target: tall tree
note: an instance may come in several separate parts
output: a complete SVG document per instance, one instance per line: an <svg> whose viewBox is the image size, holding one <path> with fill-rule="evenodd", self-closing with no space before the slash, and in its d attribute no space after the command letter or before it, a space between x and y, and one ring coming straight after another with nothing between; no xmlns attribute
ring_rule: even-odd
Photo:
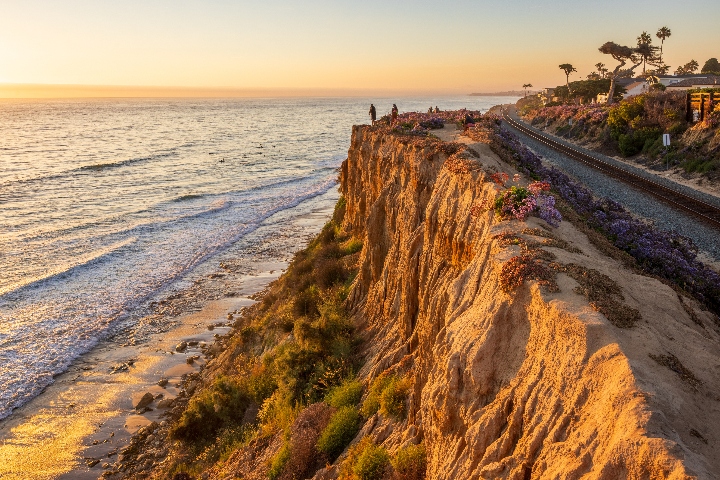
<svg viewBox="0 0 720 480"><path fill-rule="evenodd" d="M623 46L612 42L607 42L598 48L601 53L609 55L619 63L612 72L607 72L610 80L607 103L612 104L615 91L617 78L631 75L633 70L642 63L642 59L637 54L635 49L627 46ZM629 61L634 65L628 69L623 69Z"/></svg>
<svg viewBox="0 0 720 480"><path fill-rule="evenodd" d="M643 31L641 35L637 39L637 44L636 53L642 58L643 68L643 76L646 72L646 64L649 62L658 62L656 55L659 48L652 45L652 36L645 31Z"/></svg>
<svg viewBox="0 0 720 480"><path fill-rule="evenodd" d="M598 72L601 77L602 78L606 78L606 77L608 70L605 65L601 62L598 63L594 65L596 66Z"/></svg>
<svg viewBox="0 0 720 480"><path fill-rule="evenodd" d="M527 83L529 84L524 84L523 87L525 90L525 98L527 95L527 88L532 88L533 86L534 85Z"/></svg>
<svg viewBox="0 0 720 480"><path fill-rule="evenodd" d="M695 73L699 67L699 63L693 59L684 65L677 68L674 75L686 75Z"/></svg>
<svg viewBox="0 0 720 480"><path fill-rule="evenodd" d="M662 61L663 48L664 40L670 37L671 35L671 30L666 26L664 26L657 30L656 36L661 40L660 53L660 61Z"/></svg>
<svg viewBox="0 0 720 480"><path fill-rule="evenodd" d="M720 63L717 58L714 57L707 60L701 70L701 73L711 73L720 74Z"/></svg>
<svg viewBox="0 0 720 480"><path fill-rule="evenodd" d="M571 64L564 64L559 65L559 69L563 70L566 75L566 85L569 89L569 75L574 72L578 72L577 71Z"/></svg>
<svg viewBox="0 0 720 480"><path fill-rule="evenodd" d="M659 63L654 66L656 67L653 72L649 70L648 73L652 72L653 74L658 75L667 75L670 70L670 66L663 63Z"/></svg>

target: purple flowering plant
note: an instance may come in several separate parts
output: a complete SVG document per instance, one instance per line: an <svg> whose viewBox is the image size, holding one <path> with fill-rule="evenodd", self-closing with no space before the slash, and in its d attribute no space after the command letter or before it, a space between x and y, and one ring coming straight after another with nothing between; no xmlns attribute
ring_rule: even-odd
<svg viewBox="0 0 720 480"><path fill-rule="evenodd" d="M555 198L547 193L551 188L549 182L533 182L526 187L519 185L513 185L505 188L509 178L508 174L501 172L491 174L491 179L497 184L504 188L496 197L493 203L489 206L484 204L473 207L471 214L476 215L485 210L493 209L497 215L503 218L513 217L523 222L528 216L537 215L553 227L558 227L562 219L560 212L555 207ZM513 178L513 183L519 183L521 177L516 174Z"/></svg>
<svg viewBox="0 0 720 480"><path fill-rule="evenodd" d="M615 246L631 255L643 271L670 281L690 294L716 314L720 316L720 274L698 260L698 248L692 240L675 231L660 230L640 219L634 217L618 203L606 198L597 199L586 187L573 181L564 173L554 167L545 167L540 158L523 145L515 135L508 131L500 128L497 118L493 117L483 121L483 125L494 133L495 148L503 150L516 162L518 170L536 179L550 183L561 198L565 201L592 227L604 234Z"/></svg>

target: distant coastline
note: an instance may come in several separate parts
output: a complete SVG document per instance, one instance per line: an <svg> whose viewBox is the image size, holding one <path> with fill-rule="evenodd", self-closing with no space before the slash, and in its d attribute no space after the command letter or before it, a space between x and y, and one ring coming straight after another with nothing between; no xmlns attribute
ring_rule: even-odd
<svg viewBox="0 0 720 480"><path fill-rule="evenodd" d="M472 93L468 96L525 96L525 91L502 91L504 92L482 93ZM529 94L534 94L538 92L526 92Z"/></svg>

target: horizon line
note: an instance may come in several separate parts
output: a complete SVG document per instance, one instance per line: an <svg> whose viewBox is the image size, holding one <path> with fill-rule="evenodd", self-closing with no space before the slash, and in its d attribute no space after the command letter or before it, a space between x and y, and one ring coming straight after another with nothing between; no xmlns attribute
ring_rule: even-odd
<svg viewBox="0 0 720 480"><path fill-rule="evenodd" d="M384 96L399 95L403 96L416 95L470 95L478 89L421 89L326 87L206 87L184 86L120 85L58 84L17 83L0 83L0 100L25 99L120 98L241 98L264 97L285 97Z"/></svg>

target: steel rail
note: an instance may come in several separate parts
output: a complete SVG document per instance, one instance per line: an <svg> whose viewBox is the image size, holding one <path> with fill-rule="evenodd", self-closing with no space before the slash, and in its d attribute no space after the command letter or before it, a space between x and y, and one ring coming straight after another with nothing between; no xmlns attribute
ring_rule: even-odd
<svg viewBox="0 0 720 480"><path fill-rule="evenodd" d="M695 216L716 228L720 230L720 208L648 179L571 147L555 141L510 117L505 109L503 109L503 119L508 125L535 140L573 159L599 170L608 175L656 197Z"/></svg>

